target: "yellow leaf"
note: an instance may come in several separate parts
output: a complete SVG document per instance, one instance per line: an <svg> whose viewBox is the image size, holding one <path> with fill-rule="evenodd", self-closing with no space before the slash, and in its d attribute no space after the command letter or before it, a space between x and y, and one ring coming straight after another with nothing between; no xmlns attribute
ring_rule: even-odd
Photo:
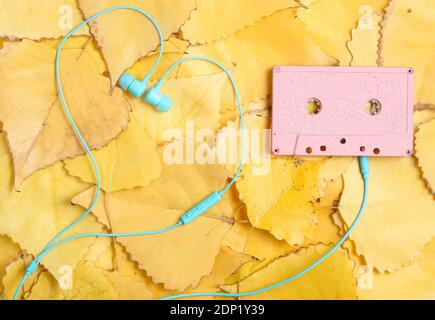
<svg viewBox="0 0 435 320"><path fill-rule="evenodd" d="M98 262L96 265L102 268L108 269L112 269L114 262L110 256L110 259L104 259L108 257L104 253L108 252L112 253L112 249L111 244L113 244L113 238L109 237L97 237L92 245L90 246L88 251L83 260L89 261Z"/></svg>
<svg viewBox="0 0 435 320"><path fill-rule="evenodd" d="M155 283L163 283L167 289L185 290L189 285L196 287L202 276L208 275L211 271L223 237L229 227L227 223L206 216L202 216L192 223L167 233L149 236L135 237L121 237L116 240L126 247L133 260L139 262L139 267L147 271ZM180 210L156 207L144 204L139 201L134 202L126 199L111 197L109 210L110 214L108 224L113 232L121 232L125 233L161 229L177 223L184 211ZM93 212L103 223L107 218L107 212L96 207ZM191 261L197 261L194 265Z"/></svg>
<svg viewBox="0 0 435 320"><path fill-rule="evenodd" d="M244 110L245 134L245 144L243 152L245 156L244 161L252 165L255 174L264 175L270 172L271 155L270 152L270 110L263 108L264 104L264 100L259 102L250 104L245 106L247 108L255 108L249 111ZM239 122L239 117L233 121L229 121L226 126L220 129L216 135L213 147L216 151L218 158L221 162L226 164L227 169L234 175L238 168L241 155L241 128ZM259 107L258 111L256 107Z"/></svg>
<svg viewBox="0 0 435 320"><path fill-rule="evenodd" d="M213 191L220 190L224 187L228 173L222 165L164 165L161 176L146 187L132 189L115 192L109 195L103 192L101 200L97 205L94 211L102 223L108 226L114 232L118 231L125 232L149 230L168 226L178 221L181 214L192 207ZM160 235L129 238L120 238L116 240L124 245L134 260L138 261L142 269L146 270L148 275L152 276L155 282L161 282L165 284L164 288L182 290L191 285L196 288L201 277L210 273L213 267L215 258L219 251L220 242L229 228L232 216L232 208L227 193L222 201L212 208L197 221L182 228ZM93 193L93 188L72 199L74 203L87 207ZM189 255L193 259L200 256L202 260L192 267ZM173 261L177 261L177 275L173 275ZM161 252L168 252L163 256Z"/></svg>
<svg viewBox="0 0 435 320"><path fill-rule="evenodd" d="M106 275L104 270L95 266L94 263L87 261L82 261L77 267L72 275L71 288L66 288L65 297L60 289L56 280L47 272L42 272L39 276L36 283L32 288L31 292L28 298L30 300L62 299L73 300L113 300L118 299L118 295L112 283Z"/></svg>
<svg viewBox="0 0 435 320"><path fill-rule="evenodd" d="M266 110L271 108L271 101L265 99L257 101L248 103L242 106L242 109L245 114L246 119L251 112L260 113ZM221 110L221 115L220 122L222 126L226 126L231 122L237 120L239 116L239 113L237 108L227 106L223 106Z"/></svg>
<svg viewBox="0 0 435 320"><path fill-rule="evenodd" d="M7 39L3 38L0 37L0 49L3 48L3 45L6 41L7 43Z"/></svg>
<svg viewBox="0 0 435 320"><path fill-rule="evenodd" d="M330 157L323 162L319 170L319 183L324 184L331 181L334 181L344 174L348 169L350 165L354 159L353 157Z"/></svg>
<svg viewBox="0 0 435 320"><path fill-rule="evenodd" d="M157 31L145 16L131 10L120 10L100 17L90 23L90 29L103 53L104 57L107 62L109 71L111 76L112 86L115 86L118 79L123 72L130 67L140 58L146 55L157 47L159 43ZM137 7L149 13L157 22L162 30L165 38L169 38L170 34L177 32L179 28L188 18L190 13L196 6L195 0L150 0L146 1L134 0L125 1L121 0L78 0L79 7L87 18L107 8L122 5L129 5Z"/></svg>
<svg viewBox="0 0 435 320"><path fill-rule="evenodd" d="M272 68L276 65L332 65L336 62L325 54L314 42L309 35L304 24L295 18L295 9L278 11L271 16L263 18L255 24L240 31L224 40L220 40L203 46L193 46L188 49L188 55L210 57L220 62L232 71L241 95L242 104L266 98L271 92L271 82ZM190 62L181 66L178 73L179 77L213 73L221 70L206 62ZM222 93L222 101L224 106L234 106L232 86L228 82Z"/></svg>
<svg viewBox="0 0 435 320"><path fill-rule="evenodd" d="M254 228L248 223L236 222L224 238L223 244L240 253L246 254L256 258L261 261L261 266L256 266L260 268L268 264L277 258L288 254L298 249L299 247L291 246L284 240L278 240L265 230Z"/></svg>
<svg viewBox="0 0 435 320"><path fill-rule="evenodd" d="M138 281L134 278L130 276L124 276L117 272L110 272L106 273L107 278L109 278L115 289L119 300L150 300L153 298L153 294L146 285L145 283Z"/></svg>
<svg viewBox="0 0 435 320"><path fill-rule="evenodd" d="M270 231L278 239L285 239L289 244L298 245L311 238L316 228L315 224L318 217L319 206L316 202L320 193L318 183L319 162L315 161L298 164L293 158L272 158L270 173L266 175L255 175L252 165L246 164L243 169L243 178L237 183L240 199L247 205L247 213L253 226Z"/></svg>
<svg viewBox="0 0 435 320"><path fill-rule="evenodd" d="M173 36L164 42L164 53L157 68L150 78L152 81L161 79L163 75L168 69L170 66L183 57L186 51L188 46L188 42L183 40L178 39ZM137 79L143 79L150 70L155 62L160 46L157 49L145 57L140 59L129 69L126 72L130 73L136 76ZM168 79L176 77L179 66L178 66L168 75Z"/></svg>
<svg viewBox="0 0 435 320"><path fill-rule="evenodd" d="M103 191L100 200L97 204L98 210L106 210L105 205L113 199L124 201L139 202L147 205L170 209L181 209L185 211L191 208L213 192L225 188L228 171L221 165L193 165L187 164L181 165L171 164L173 165L163 164L162 171L160 177L152 181L148 186L129 190L124 190L108 194ZM232 217L231 195L227 192L220 202L208 210L206 215L213 218L231 222L229 221ZM95 189L91 188L76 196L73 200L74 203L87 207L92 199ZM103 223L108 225L107 218Z"/></svg>
<svg viewBox="0 0 435 320"><path fill-rule="evenodd" d="M15 243L8 237L3 235L0 235L0 249L1 253L0 258L0 293L2 292L4 288L3 287L2 280L6 273L6 268L12 261L13 260L17 258L17 257L20 252L20 247ZM0 175L3 176L3 174Z"/></svg>
<svg viewBox="0 0 435 320"><path fill-rule="evenodd" d="M420 125L416 134L416 156L418 160L418 163L423 172L423 176L426 180L433 194L435 194L435 129L435 119Z"/></svg>
<svg viewBox="0 0 435 320"><path fill-rule="evenodd" d="M321 264L303 276L289 283L277 288L262 293L247 297L247 299L355 299L356 282L352 274L354 264L349 258L345 250L339 248L336 252ZM301 271L314 262L328 251L330 247L323 245L317 245L303 249L284 257L277 259L265 268L257 272L235 285L222 287L229 292L245 292L259 289L264 287L286 279Z"/></svg>
<svg viewBox="0 0 435 320"><path fill-rule="evenodd" d="M225 237L223 244L228 246L238 252L250 255L260 260L255 269L257 270L267 265L278 257L286 255L300 248L296 246L291 246L284 240L278 240L267 231L255 228L248 223L236 222ZM319 199L319 213L316 228L311 237L304 242L303 245L322 243L326 244L335 243L339 241L338 230L331 217L331 213L334 211L333 207L340 197L342 190L342 180L337 180L328 184L324 191L326 195Z"/></svg>
<svg viewBox="0 0 435 320"><path fill-rule="evenodd" d="M420 125L433 119L435 119L435 110L427 109L423 110L418 110L414 112L414 127L417 131Z"/></svg>
<svg viewBox="0 0 435 320"><path fill-rule="evenodd" d="M162 87L162 91L172 99L173 105L170 111L165 113L158 111L154 107L147 104L142 100L137 99L133 97L129 97L129 101L133 107L133 112L131 117L146 128L155 143L161 143L164 141L170 141L174 139L180 139L186 136L189 140L195 138L188 135L202 129L206 129L214 131L219 128L220 108L220 90L223 84L226 79L222 73L217 75L192 77L180 79L171 79L166 81Z"/></svg>
<svg viewBox="0 0 435 320"><path fill-rule="evenodd" d="M253 24L263 17L270 15L279 10L291 7L296 7L300 4L293 0L277 0L273 1L255 0L199 0L197 3L197 9L192 12L189 19L181 28L183 38L194 44L202 44L225 38L231 35L245 27Z"/></svg>
<svg viewBox="0 0 435 320"><path fill-rule="evenodd" d="M340 62L340 65L346 66L350 65L352 56L345 44L351 39L351 30L358 26L371 29L375 23L370 17L374 13L381 13L384 7L388 4L388 0L329 0L325 1L313 0L303 0L299 2L304 5L298 9L297 17L307 26L307 31L326 53Z"/></svg>
<svg viewBox="0 0 435 320"><path fill-rule="evenodd" d="M422 0L409 1L405 0L392 0L386 11L386 15L382 30L381 49L381 61L384 66L409 66L414 68L415 72L415 102L419 104L435 104L435 80L433 75L435 74L435 34L433 31L435 28L435 5L434 1Z"/></svg>
<svg viewBox="0 0 435 320"><path fill-rule="evenodd" d="M237 284L242 280L247 278L259 270L264 268L264 267L268 265L267 260L261 261L260 261L256 259L253 259L249 261L240 266L235 272L225 279L224 285L232 285Z"/></svg>
<svg viewBox="0 0 435 320"><path fill-rule="evenodd" d="M90 186L67 175L60 163L40 171L33 175L23 183L20 193L13 188L12 162L7 151L5 135L3 132L0 136L0 167L2 168L0 190L0 234L6 234L24 250L33 255L39 254L48 241L80 215L84 213L82 209L71 205L71 200L73 196ZM93 238L83 238L64 244L61 249L53 250L43 258L42 263L57 279L60 275L59 268L64 265L68 265L73 268L87 251L87 247L92 243ZM87 217L77 226L73 229L73 233L88 232L100 232L102 227L91 217Z"/></svg>
<svg viewBox="0 0 435 320"><path fill-rule="evenodd" d="M58 283L54 277L47 271L42 271L38 276L36 282L32 287L28 297L27 296L26 300L61 300L65 298L64 294L60 288Z"/></svg>
<svg viewBox="0 0 435 320"><path fill-rule="evenodd" d="M118 299L118 296L113 285L106 276L104 270L95 266L92 262L82 261L74 271L72 285L72 289L68 290L66 295L68 300L113 300Z"/></svg>
<svg viewBox="0 0 435 320"><path fill-rule="evenodd" d="M420 173L413 158L370 158L370 168L369 189L367 206L359 223L356 228L350 236L355 242L358 255L363 255L368 265L372 266L381 272L387 271L392 272L408 264L416 257L435 234L435 203L431 194L427 189L424 182L420 177ZM341 214L347 226L353 222L360 207L363 191L363 183L356 160L344 175L344 190L339 206Z"/></svg>
<svg viewBox="0 0 435 320"><path fill-rule="evenodd" d="M380 38L380 24L382 17L381 15L374 13L365 18L370 20L371 27L366 26L365 24L362 28L360 24L357 28L352 29L352 39L347 42L347 46L352 56L351 60L350 65L355 66L376 66L379 58L378 53L378 42Z"/></svg>
<svg viewBox="0 0 435 320"><path fill-rule="evenodd" d="M2 280L2 285L4 289L3 294L6 299L12 300L15 292L25 272L27 266L31 259L28 255L22 256L16 259L6 266L5 274ZM31 275L23 286L22 290L19 295L19 299L27 297L32 287L33 282L40 272L40 268L32 275Z"/></svg>
<svg viewBox="0 0 435 320"><path fill-rule="evenodd" d="M89 56L92 60L95 67L98 71L96 71L100 74L105 74L107 71L107 67L100 50L95 42L92 37L88 36L75 36L68 39L68 41L64 43L62 50L69 49L77 49L85 51ZM54 49L57 50L58 47L63 38L61 39L45 39L40 42L49 45Z"/></svg>
<svg viewBox="0 0 435 320"><path fill-rule="evenodd" d="M75 0L46 0L42 1L38 0L3 0L0 4L0 28L3 37L16 38L27 38L35 40L40 40L43 38L58 38L65 35L74 27L82 21L82 16ZM90 33L88 29L85 25L75 35L81 35Z"/></svg>
<svg viewBox="0 0 435 320"><path fill-rule="evenodd" d="M226 278L228 277L242 265L251 259L247 256L234 251L228 247L222 246L219 253L216 258L214 267L211 273L207 276L203 278L197 288L187 290L186 293L197 292L216 292L220 290L220 286L224 284ZM198 299L209 299L209 297L198 297Z"/></svg>
<svg viewBox="0 0 435 320"><path fill-rule="evenodd" d="M332 216L336 211L343 188L343 181L341 178L330 182L322 189L323 196L317 200L319 204L318 218L316 224L316 229L313 233L312 237L305 242L305 245L321 243L326 244L335 244L340 240L339 233L339 229L335 223Z"/></svg>
<svg viewBox="0 0 435 320"><path fill-rule="evenodd" d="M151 180L158 177L161 171L161 165L158 151L153 141L149 136L145 127L133 118L130 122L127 129L105 147L93 153L98 164L101 176L102 189L108 192L148 185ZM92 183L96 183L94 170L87 156L81 156L73 159L65 161L65 167L71 175L79 177L83 181Z"/></svg>
<svg viewBox="0 0 435 320"><path fill-rule="evenodd" d="M375 271L371 274L369 273L366 285L362 287L358 286L357 294L359 299L398 299L400 300L421 299L435 300L435 242L433 239L423 250L413 263L393 273L387 273L381 274Z"/></svg>
<svg viewBox="0 0 435 320"><path fill-rule="evenodd" d="M7 43L0 53L0 85L3 89L0 93L0 119L6 132L14 160L15 178L15 186L20 186L24 179L36 171L60 160L84 153L83 149L68 123L63 110L58 100L54 76L55 49L46 44L24 40L17 43ZM109 96L109 80L99 74L92 58L82 49L66 49L62 54L61 73L66 97L73 117L91 148L100 148L120 133L127 126L129 106L120 89L115 89L113 94Z"/></svg>
<svg viewBox="0 0 435 320"><path fill-rule="evenodd" d="M98 238L88 253L86 260L93 261L95 266L103 269L106 276L113 285L120 300L143 300L156 299L174 294L174 292L164 289L162 285L152 283L151 277L147 276L145 272L138 268L137 262L130 260L129 256L124 247L116 242L113 242L111 238Z"/></svg>
<svg viewBox="0 0 435 320"><path fill-rule="evenodd" d="M320 241L335 227L329 217L331 212L322 210L317 201L321 194L320 185L327 186L318 175L319 169L322 165L322 161L302 161L294 158L284 157L270 159L269 132L267 131L270 124L270 118L268 110L254 112L250 112L245 115L245 128L254 131L258 136L256 140L253 134L247 135L249 140L245 149L245 164L242 173L242 177L236 184L240 198L247 205L247 214L252 225L257 228L268 230L278 239L285 239L290 245L298 245ZM238 121L229 124L229 128L235 128ZM322 231L320 226L325 227L325 231L322 236L318 231ZM321 211L324 216L319 220ZM267 140L263 141L266 133ZM232 171L237 167L233 165ZM326 227L330 223L331 228ZM220 138L218 134L218 144Z"/></svg>

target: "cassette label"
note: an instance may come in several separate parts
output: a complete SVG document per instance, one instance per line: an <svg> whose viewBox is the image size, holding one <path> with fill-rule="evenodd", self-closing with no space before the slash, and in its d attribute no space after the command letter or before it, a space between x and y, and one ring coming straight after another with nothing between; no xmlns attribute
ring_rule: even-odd
<svg viewBox="0 0 435 320"><path fill-rule="evenodd" d="M273 72L272 149L273 154L282 155L385 156L403 156L413 154L413 70L409 68L359 67L316 67L276 66Z"/></svg>

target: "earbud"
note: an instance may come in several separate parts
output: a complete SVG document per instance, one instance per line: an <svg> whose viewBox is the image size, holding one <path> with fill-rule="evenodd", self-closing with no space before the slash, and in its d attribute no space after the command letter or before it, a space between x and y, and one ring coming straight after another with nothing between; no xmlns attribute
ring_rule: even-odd
<svg viewBox="0 0 435 320"><path fill-rule="evenodd" d="M146 84L136 79L134 75L127 73L123 73L119 80L119 84L122 89L129 92L134 96L137 98L143 96L146 90Z"/></svg>
<svg viewBox="0 0 435 320"><path fill-rule="evenodd" d="M159 88L155 87L153 88L152 88L146 93L145 97L145 101L150 104L156 107L157 110L163 112L168 112L172 105L172 101L169 97L165 95L160 92Z"/></svg>
<svg viewBox="0 0 435 320"><path fill-rule="evenodd" d="M136 79L134 75L127 73L123 73L119 80L119 84L122 89L131 93L135 97L139 98L145 94L146 90L146 84ZM172 105L172 100L167 96L161 93L158 87L154 87L149 90L146 94L144 98L146 102L156 107L157 111L165 112L169 111Z"/></svg>

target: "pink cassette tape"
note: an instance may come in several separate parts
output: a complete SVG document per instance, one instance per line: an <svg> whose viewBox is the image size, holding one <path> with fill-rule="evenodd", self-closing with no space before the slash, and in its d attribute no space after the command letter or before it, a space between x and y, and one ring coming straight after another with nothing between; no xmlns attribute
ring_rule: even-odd
<svg viewBox="0 0 435 320"><path fill-rule="evenodd" d="M339 156L343 155L362 156L398 156L411 155L413 148L413 70L409 68L359 67L320 67L276 66L273 73L272 149L274 155L330 155Z"/></svg>

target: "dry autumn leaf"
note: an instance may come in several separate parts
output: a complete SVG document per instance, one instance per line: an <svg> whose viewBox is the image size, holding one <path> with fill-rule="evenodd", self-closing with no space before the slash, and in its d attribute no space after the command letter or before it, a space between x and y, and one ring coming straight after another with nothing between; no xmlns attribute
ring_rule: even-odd
<svg viewBox="0 0 435 320"><path fill-rule="evenodd" d="M114 286L106 275L104 270L95 266L93 262L87 261L81 261L75 269L70 283L65 283L64 293L59 287L59 283L48 273L44 272L39 275L39 279L31 289L27 299L30 300L60 299L73 300L115 300L119 298Z"/></svg>
<svg viewBox="0 0 435 320"><path fill-rule="evenodd" d="M37 280L31 288L30 292L26 298L26 300L61 300L66 298L62 290L59 286L58 282L49 272L45 271L46 272L41 272L38 276Z"/></svg>
<svg viewBox="0 0 435 320"><path fill-rule="evenodd" d="M293 0L277 0L273 1L255 0L198 0L196 9L191 14L189 19L181 28L183 38L194 44L202 44L228 37L245 27L253 24L265 16L271 15L276 11L292 7L296 7L300 4ZM222 18L230 16L233 18L223 23Z"/></svg>
<svg viewBox="0 0 435 320"><path fill-rule="evenodd" d="M87 254L85 260L93 262L95 267L103 269L106 276L114 287L119 299L124 300L143 300L156 299L173 294L173 292L164 289L162 285L153 283L151 277L147 276L145 272L138 267L138 263L131 260L129 254L122 245L114 241L110 238L98 238Z"/></svg>
<svg viewBox="0 0 435 320"><path fill-rule="evenodd" d="M102 192L101 201L98 202L97 207L102 206L100 210L104 210L104 203L116 198L134 202L138 202L152 206L170 209L177 209L188 210L207 196L213 192L224 188L228 176L228 172L223 165L200 165L184 164L180 165L174 164L170 165L163 163L162 170L160 177L152 181L148 186L134 189L120 191L109 194ZM209 209L206 215L213 218L232 222L232 216L231 195L227 192L220 202L213 207ZM85 191L76 197L73 202L84 206L88 205L93 196L95 189L92 188Z"/></svg>
<svg viewBox="0 0 435 320"><path fill-rule="evenodd" d="M194 56L205 56L210 57L220 62L231 70L240 92L242 103L244 104L266 98L271 92L271 71L274 65L335 65L335 60L326 55L314 42L308 33L304 24L295 18L295 9L289 9L277 12L270 16L263 18L255 24L244 29L225 39L201 46L191 46L188 50L188 54ZM203 74L208 74L222 71L209 63L201 62L191 62L180 67L178 76L182 77ZM228 84L222 94L222 101L224 106L234 106L232 86Z"/></svg>
<svg viewBox="0 0 435 320"><path fill-rule="evenodd" d="M215 292L220 291L220 286L224 285L226 279L241 266L252 259L248 256L235 251L225 246L222 246L219 253L216 258L214 266L212 272L207 276L202 279L198 286L194 289L190 289L186 290L186 293L199 292ZM210 297L198 297L195 299L207 299Z"/></svg>
<svg viewBox="0 0 435 320"><path fill-rule="evenodd" d="M419 127L422 124L432 120L435 119L435 110L430 109L427 109L423 110L416 110L414 113L414 127L417 132Z"/></svg>
<svg viewBox="0 0 435 320"><path fill-rule="evenodd" d="M339 61L340 65L346 66L350 64L352 57L346 45L351 38L351 30L359 25L360 28L369 29L375 27L375 23L372 19L372 13L378 13L379 15L388 3L388 0L329 0L325 1L313 0L301 0L302 7L298 8L297 17L307 26L307 30L316 42L327 54Z"/></svg>
<svg viewBox="0 0 435 320"><path fill-rule="evenodd" d="M58 38L65 35L74 27L82 21L82 16L80 11L77 6L76 0L2 0L0 4L0 37L7 37L11 39L20 38L26 38L36 40L40 40L43 38ZM89 34L88 27L84 27L75 34L78 35Z"/></svg>
<svg viewBox="0 0 435 320"><path fill-rule="evenodd" d="M358 25L358 28L352 29L352 39L347 42L347 46L352 56L350 63L351 66L377 66L378 61L379 57L378 52L379 49L378 44L380 37L380 31L381 27L380 24L382 17L381 15L374 13L366 17L366 19L369 19L371 26L369 27Z"/></svg>
<svg viewBox="0 0 435 320"><path fill-rule="evenodd" d="M371 158L370 163L370 172L368 202L362 218L357 227L349 237L355 241L357 254L364 256L367 264L382 272L386 271L393 272L411 263L431 240L435 233L435 220L433 216L435 211L435 203L432 195L426 187L414 160L410 158ZM363 190L363 184L357 162L356 160L344 175L344 190L340 203L340 212L347 226L353 222L360 207Z"/></svg>
<svg viewBox="0 0 435 320"><path fill-rule="evenodd" d="M402 0L392 0L386 11L386 16L383 23L381 43L381 53L380 62L386 66L409 66L414 68L415 72L415 102L419 104L435 104L435 83L434 79L435 69L435 32L432 31L435 29L435 2L426 0L416 0L412 1Z"/></svg>
<svg viewBox="0 0 435 320"><path fill-rule="evenodd" d="M285 239L289 244L300 245L313 236L316 227L315 223L318 218L319 207L315 200L319 197L318 178L317 174L319 169L319 162L305 162L299 165L294 159L278 158L272 158L270 172L266 175L255 175L252 166L248 164L243 167L243 178L236 184L241 200L247 205L247 213L251 222L255 227L268 230L278 239Z"/></svg>
<svg viewBox="0 0 435 320"><path fill-rule="evenodd" d="M18 258L18 254L20 253L20 247L15 243L8 237L3 235L0 235L0 246L1 250L0 261L0 299L4 289L2 280L6 273L6 268L14 259Z"/></svg>
<svg viewBox="0 0 435 320"><path fill-rule="evenodd" d="M289 283L274 289L248 297L248 299L307 299L311 300L316 299L356 299L356 281L352 275L354 264L349 258L345 250L340 249L328 259L305 275ZM266 267L257 272L235 285L227 286L223 286L224 290L232 293L252 291L268 286L290 277L301 271L306 267L314 262L328 251L330 247L323 245L317 245L303 249L276 260Z"/></svg>
<svg viewBox="0 0 435 320"><path fill-rule="evenodd" d="M2 294L7 300L12 300L13 296L24 273L28 264L32 260L28 255L23 255L10 262L5 269L5 274L2 280L2 287L4 288ZM29 277L29 280L24 284L21 292L19 293L20 297L27 297L33 285L35 280L38 276L41 271L39 267L39 270Z"/></svg>
<svg viewBox="0 0 435 320"><path fill-rule="evenodd" d="M73 288L67 291L66 295L67 299L74 300L114 300L119 298L113 285L105 274L103 269L96 267L92 262L82 261L74 271L73 278Z"/></svg>
<svg viewBox="0 0 435 320"><path fill-rule="evenodd" d="M250 255L258 259L260 263L250 270L252 272L262 268L279 257L286 255L300 248L296 246L291 246L284 240L278 240L267 231L255 228L248 223L236 222L225 237L223 243L238 252ZM342 183L340 179L334 182L329 182L323 191L327 194L319 200L318 220L315 226L316 228L311 237L302 244L304 246L321 243L326 244L335 243L339 241L338 229L333 222L331 214L334 210L333 207L338 200L342 190Z"/></svg>
<svg viewBox="0 0 435 320"><path fill-rule="evenodd" d="M393 273L387 273L381 274L375 271L363 275L368 278L363 282L365 286L358 286L357 294L359 299L395 299L399 300L414 299L424 299L431 300L435 299L435 242L433 239L424 249L414 262Z"/></svg>
<svg viewBox="0 0 435 320"><path fill-rule="evenodd" d="M121 243L130 254L131 258L139 263L140 268L146 270L147 274L151 276L156 283L163 283L165 288L183 291L190 285L195 288L203 276L208 275L211 271L223 237L229 228L229 224L220 220L204 216L198 218L195 222L163 234L138 237L120 237L116 240ZM177 223L184 212L184 210L168 209L146 205L139 202L134 202L112 197L107 211L101 210L97 207L92 212L115 233L125 233L161 229ZM174 272L174 262L176 266L176 272ZM191 261L198 261L193 265Z"/></svg>
<svg viewBox="0 0 435 320"><path fill-rule="evenodd" d="M424 123L419 126L416 134L416 138L415 142L416 146L416 155L418 162L423 174L423 176L426 180L433 194L435 194L435 138L435 120L431 120L431 121Z"/></svg>
<svg viewBox="0 0 435 320"><path fill-rule="evenodd" d="M60 163L36 173L24 182L19 193L13 187L13 176L12 161L7 150L5 135L3 132L0 136L0 167L3 169L1 173L0 198L0 234L6 234L24 250L33 255L39 254L45 245L59 232L83 213L83 209L72 206L71 201L73 196L89 187L89 185L81 182L75 178L68 176ZM63 245L60 249L51 252L43 258L42 263L56 278L60 277L59 268L63 265L68 265L73 268L87 251L87 247L93 242L92 238L83 238ZM92 216L86 218L75 228L73 232L98 232L102 229Z"/></svg>
<svg viewBox="0 0 435 320"><path fill-rule="evenodd" d="M63 110L58 100L54 76L54 67L55 49L46 44L24 40L17 43L7 43L0 51L0 113L0 119L3 123L3 130L7 132L7 137L14 161L15 184L18 188L24 180L35 171L63 159L75 156L84 152L73 131L68 123ZM65 49L62 54L61 73L65 94L71 113L89 146L93 148L100 148L120 133L127 125L129 107L120 90L116 88L113 94L109 96L109 80L98 73L92 58L83 49ZM18 81L21 86L15 86ZM111 125L107 126L108 121Z"/></svg>
<svg viewBox="0 0 435 320"><path fill-rule="evenodd" d="M177 222L181 215L213 191L222 189L225 184L228 173L222 165L164 165L161 176L146 187L138 188L116 192L110 194L102 193L102 200L97 205L93 212L98 216L99 220L113 231L128 232L154 229L168 226ZM169 289L183 290L190 285L196 287L203 276L209 274L213 267L215 258L219 251L220 242L230 226L232 214L232 208L226 194L222 201L211 209L196 222L171 232L159 235L136 238L120 238L116 240L124 245L134 260L138 261L142 269L146 270L148 275L152 276L155 282L161 282ZM73 199L74 203L87 207L94 191L90 189ZM201 261L193 268L189 259L190 254L194 260L197 255L201 257ZM173 274L172 261L177 261L178 270L177 275ZM172 252L165 255L161 255L161 252Z"/></svg>
<svg viewBox="0 0 435 320"><path fill-rule="evenodd" d="M236 222L231 228L223 240L223 244L240 253L249 255L258 259L260 263L256 265L256 270L263 267L278 258L287 255L299 248L295 246L291 246L284 240L278 240L265 230L254 228L248 223Z"/></svg>
<svg viewBox="0 0 435 320"><path fill-rule="evenodd" d="M183 57L188 47L189 43L185 40L181 40L173 36L164 42L164 52L161 59L159 64L154 73L150 76L150 80L153 81L160 80L163 75L168 69L172 65ZM154 64L160 47L157 48L157 49L148 55L140 59L130 68L126 72L134 75L138 79L143 79L147 74L150 70ZM179 66L174 68L174 71L168 75L168 80L176 76Z"/></svg>
<svg viewBox="0 0 435 320"><path fill-rule="evenodd" d="M103 53L105 59L111 76L112 86L115 86L118 79L125 70L129 68L140 58L146 55L153 50L159 45L158 35L153 26L145 17L138 13L131 10L119 10L114 13L110 13L90 22L90 29ZM158 23L163 33L165 38L169 38L170 34L177 32L182 24L188 19L191 12L196 6L195 0L150 0L146 1L134 0L125 1L123 0L78 0L79 7L87 18L100 11L112 7L122 5L129 5L137 7L145 11L153 17Z"/></svg>
<svg viewBox="0 0 435 320"><path fill-rule="evenodd" d="M132 118L145 127L151 136L155 144L160 144L165 141L170 141L174 139L181 139L192 133L192 130L197 131L204 129L215 131L219 128L220 108L221 103L220 98L220 91L226 79L223 73L215 75L192 77L180 79L169 79L163 85L161 90L164 94L169 96L173 102L173 106L169 112L163 113L159 111L154 107L146 103L141 99L137 99L133 97L129 97L129 101L133 107ZM193 137L187 137L189 140Z"/></svg>
<svg viewBox="0 0 435 320"><path fill-rule="evenodd" d="M350 164L353 162L354 158L350 157L343 156L345 157L331 157L323 161L319 170L319 185L324 186L330 181L334 181L341 177L349 168Z"/></svg>
<svg viewBox="0 0 435 320"><path fill-rule="evenodd" d="M324 235L328 234L330 230L334 228L332 221L327 221L329 213L322 209L317 201L321 194L321 187L326 185L318 175L323 161L304 161L288 157L274 158L270 159L270 153L268 143L270 136L268 129L270 122L270 117L267 110L259 112L252 112L245 114L245 125L249 142L245 150L245 157L246 163L243 168L241 178L236 184L240 199L246 204L248 217L254 227L268 230L279 240L285 239L291 245L316 242L316 235L320 235L317 231L325 227ZM252 129L257 135L256 139L247 133ZM326 215L326 219L320 219L320 215ZM266 142L262 138L265 134ZM325 239L321 235L319 239Z"/></svg>
<svg viewBox="0 0 435 320"><path fill-rule="evenodd" d="M159 176L161 169L160 157L157 148L148 133L146 128L142 125L134 118L132 118L127 129L105 147L93 153L99 167L101 177L102 189L108 192L148 185L150 181ZM94 170L87 156L82 156L69 160L65 160L65 167L71 175L79 177L82 181L95 183L95 175Z"/></svg>

